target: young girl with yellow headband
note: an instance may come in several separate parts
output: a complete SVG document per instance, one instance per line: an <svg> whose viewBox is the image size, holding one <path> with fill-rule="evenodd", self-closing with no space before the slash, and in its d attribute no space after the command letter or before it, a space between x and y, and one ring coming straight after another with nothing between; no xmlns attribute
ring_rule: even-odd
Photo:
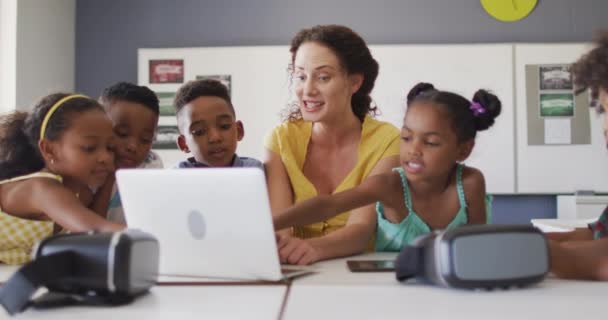
<svg viewBox="0 0 608 320"><path fill-rule="evenodd" d="M100 187L114 168L113 138L112 123L99 103L85 96L56 93L45 97L37 104L31 113L16 112L0 117L0 263L18 264L29 261L32 246L42 239L62 229L73 232L88 231L106 231L123 229L123 225L107 221L88 208L91 200L90 190Z"/></svg>

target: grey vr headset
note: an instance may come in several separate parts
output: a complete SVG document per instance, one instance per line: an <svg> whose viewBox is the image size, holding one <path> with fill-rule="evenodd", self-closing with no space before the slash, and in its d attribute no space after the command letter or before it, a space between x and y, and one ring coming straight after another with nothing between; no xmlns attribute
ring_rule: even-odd
<svg viewBox="0 0 608 320"><path fill-rule="evenodd" d="M135 229L111 233L88 233L56 235L48 238L39 243L33 254L33 260L19 269L0 289L0 303L11 315L22 311L30 306L39 307L52 307L72 304L113 305L129 303L136 297L146 292L156 283L159 263L159 242L151 235ZM49 292L37 299L32 301L29 300L39 287L46 287Z"/></svg>
<svg viewBox="0 0 608 320"><path fill-rule="evenodd" d="M497 288L506 288L514 286L526 286L541 281L549 271L549 259L548 246L545 238L541 231L534 227L525 225L478 225L474 226L465 226L445 231L438 231L424 235L418 238L410 245L404 247L398 256L396 262L396 277L400 282L413 278L419 281L446 287L471 289L482 288L488 289Z"/></svg>

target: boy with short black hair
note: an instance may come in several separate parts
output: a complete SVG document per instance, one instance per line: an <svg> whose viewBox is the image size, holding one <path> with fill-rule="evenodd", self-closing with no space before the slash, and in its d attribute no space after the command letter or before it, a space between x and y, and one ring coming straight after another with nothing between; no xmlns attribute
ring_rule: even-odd
<svg viewBox="0 0 608 320"><path fill-rule="evenodd" d="M175 165L176 168L221 167L257 167L263 169L263 164L257 159L246 157L241 157L236 154L237 143L244 137L244 128L242 122L236 119L235 110L232 104L228 90L220 81L207 79L191 81L181 86L176 94L174 102L178 127L180 134L177 140L178 147L185 153L192 153L192 157Z"/></svg>

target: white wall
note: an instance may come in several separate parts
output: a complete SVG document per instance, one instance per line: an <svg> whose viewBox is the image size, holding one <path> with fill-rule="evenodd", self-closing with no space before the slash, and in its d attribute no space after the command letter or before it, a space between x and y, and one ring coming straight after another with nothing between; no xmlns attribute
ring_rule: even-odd
<svg viewBox="0 0 608 320"><path fill-rule="evenodd" d="M3 50L0 50L0 108L2 108L3 84L2 74L4 62L3 64ZM3 32L4 28L2 24L3 20L4 22L5 20L3 17L2 12L6 11L6 9L3 10L3 2L5 1L0 0L0 45L4 44L2 40L4 39ZM0 114L2 113L1 111Z"/></svg>
<svg viewBox="0 0 608 320"><path fill-rule="evenodd" d="M16 78L16 107L21 110L28 109L41 97L49 93L57 91L74 91L75 83L74 79L75 73L75 18L76 4L75 0L18 0Z"/></svg>
<svg viewBox="0 0 608 320"><path fill-rule="evenodd" d="M17 50L16 51L17 28L17 0L0 0L0 90L0 114L14 110L16 103L16 63L15 65Z"/></svg>
<svg viewBox="0 0 608 320"><path fill-rule="evenodd" d="M184 59L184 81L195 79L198 75L231 75L232 100L238 119L244 122L246 136L238 145L238 155L261 159L263 155L263 137L280 122L279 114L289 100L289 82L286 67L289 62L288 46L251 46L247 47L220 47L145 49L139 49L139 84L146 85L156 92L176 92L182 83L150 83L149 72L149 60ZM407 91L418 82L423 81L434 83L440 88L457 92L471 98L478 88L490 88L500 97L504 106L513 106L513 44L469 44L465 45L370 45L371 52L380 65L379 75L371 95L381 110L380 120L388 121L400 129L405 109L405 96ZM474 151L466 163L482 170L486 179L486 189L493 194L511 194L516 192L515 177L515 158L514 109L505 107L495 125L487 132L479 133ZM176 150L157 150L165 165L170 166L187 156ZM160 125L175 125L175 115L159 119Z"/></svg>
<svg viewBox="0 0 608 320"><path fill-rule="evenodd" d="M6 113L16 109L23 110L29 110L37 100L46 94L56 91L73 91L75 86L75 22L76 0L0 0L0 113Z"/></svg>

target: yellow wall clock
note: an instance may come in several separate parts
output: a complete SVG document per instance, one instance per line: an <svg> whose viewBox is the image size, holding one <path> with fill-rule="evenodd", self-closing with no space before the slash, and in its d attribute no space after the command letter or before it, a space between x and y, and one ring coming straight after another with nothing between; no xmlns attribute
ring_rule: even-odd
<svg viewBox="0 0 608 320"><path fill-rule="evenodd" d="M511 22L521 20L530 14L534 9L538 1L536 0L480 0L481 3L484 9L489 15L498 20L506 22Z"/></svg>

